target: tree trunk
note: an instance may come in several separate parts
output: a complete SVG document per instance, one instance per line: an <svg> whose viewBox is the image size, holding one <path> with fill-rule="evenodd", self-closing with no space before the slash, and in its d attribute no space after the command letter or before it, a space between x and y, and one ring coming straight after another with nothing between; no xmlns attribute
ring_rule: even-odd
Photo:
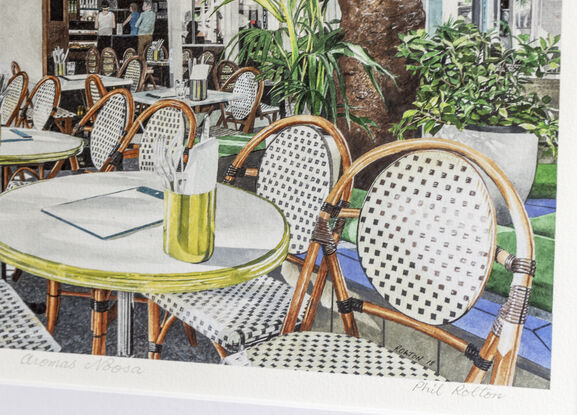
<svg viewBox="0 0 577 415"><path fill-rule="evenodd" d="M425 27L425 15L421 0L338 0L342 14L341 26L345 32L345 40L362 46L367 49L370 55L392 73L396 75L396 84L389 78L379 77L378 81L385 97L385 103L379 96L361 65L352 59L343 58L340 64L345 78L347 98L356 115L370 118L377 123L377 127L371 128L374 135L374 142L362 128L353 123L349 130L344 119L339 119L338 125L346 136L354 159L376 146L396 140L389 131L392 124L399 121L404 111L408 109L414 101L418 80L406 71L404 59L395 57L400 40L399 34ZM365 188L370 185L380 166L374 166L358 176L355 186Z"/></svg>

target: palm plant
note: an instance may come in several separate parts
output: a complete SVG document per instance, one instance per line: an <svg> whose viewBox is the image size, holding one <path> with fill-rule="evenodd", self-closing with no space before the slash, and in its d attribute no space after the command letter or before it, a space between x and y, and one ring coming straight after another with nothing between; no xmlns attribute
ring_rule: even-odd
<svg viewBox="0 0 577 415"><path fill-rule="evenodd" d="M344 41L344 33L338 26L338 21L328 22L326 16L327 2L323 0L254 0L280 22L280 27L277 31L255 28L242 29L229 44L227 49L232 50L239 44L238 62L253 60L262 72L262 78L272 80L275 84L272 91L274 102L288 101L294 108L294 113L301 113L308 109L312 114L325 116L333 121L339 116L344 116L349 126L353 120L371 134L368 127L376 124L368 118L355 115L347 100L344 77L339 65L340 58L347 57L354 59L361 63L380 96L384 97L375 77L377 73L385 76L394 77L386 69L369 56L366 50L360 46ZM224 0L218 5L217 9L234 1Z"/></svg>

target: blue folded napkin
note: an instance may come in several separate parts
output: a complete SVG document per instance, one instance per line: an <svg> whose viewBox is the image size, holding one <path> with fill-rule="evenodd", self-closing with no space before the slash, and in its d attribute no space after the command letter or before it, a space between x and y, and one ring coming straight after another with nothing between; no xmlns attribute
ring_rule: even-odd
<svg viewBox="0 0 577 415"><path fill-rule="evenodd" d="M32 138L32 136L22 131L15 129L10 129L10 131L24 138Z"/></svg>

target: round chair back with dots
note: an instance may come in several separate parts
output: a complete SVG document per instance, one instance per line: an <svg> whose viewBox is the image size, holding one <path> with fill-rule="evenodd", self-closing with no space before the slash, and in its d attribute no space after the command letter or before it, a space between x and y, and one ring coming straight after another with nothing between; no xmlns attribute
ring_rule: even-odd
<svg viewBox="0 0 577 415"><path fill-rule="evenodd" d="M253 68L242 68L230 77L223 87L226 88L230 82L235 81L234 87L232 92L236 94L241 94L247 97L239 100L231 101L227 109L235 119L240 120L247 118L254 108L260 103L260 99L257 100L259 88L262 96L262 82L256 81L256 76L259 72Z"/></svg>
<svg viewBox="0 0 577 415"><path fill-rule="evenodd" d="M128 147L133 141L135 136L139 130L143 129L142 137L139 143L138 156L138 164L139 170L146 171L154 171L154 150L158 140L164 140L167 146L176 134L182 134L182 140L184 140L185 131L188 131L185 148L189 149L193 146L196 127L196 119L194 113L190 107L181 101L168 99L161 100L150 106L140 114L132 125L119 147L118 151L124 153Z"/></svg>
<svg viewBox="0 0 577 415"><path fill-rule="evenodd" d="M182 53L183 63L182 61L183 67L183 75L189 74L188 73L188 62L193 58L193 54L191 49L185 48L184 47Z"/></svg>
<svg viewBox="0 0 577 415"><path fill-rule="evenodd" d="M128 48L124 51L122 59L124 63L125 62L134 56L137 56L137 53L135 49L133 48Z"/></svg>
<svg viewBox="0 0 577 415"><path fill-rule="evenodd" d="M118 63L118 59L115 51L111 47L107 47L102 50L100 58L100 73L105 76L113 76L117 74L119 67Z"/></svg>
<svg viewBox="0 0 577 415"><path fill-rule="evenodd" d="M143 86L146 73L146 64L141 58L137 56L133 56L133 57L125 61L123 65L119 71L119 77L132 80L132 83L130 87L130 92L136 92L141 91Z"/></svg>
<svg viewBox="0 0 577 415"><path fill-rule="evenodd" d="M207 50L200 54L197 61L200 63L202 62L205 64L211 65L211 67L213 66L216 60L216 56L214 52Z"/></svg>
<svg viewBox="0 0 577 415"><path fill-rule="evenodd" d="M235 72L239 70L239 66L235 63L231 61L225 60L220 62L214 67L213 72L213 80L216 88L219 89L224 85ZM228 88L231 92L234 87L234 82L228 83Z"/></svg>
<svg viewBox="0 0 577 415"><path fill-rule="evenodd" d="M87 51L85 59L86 73L89 74L98 74L100 70L100 55L98 50L96 47L92 47Z"/></svg>
<svg viewBox="0 0 577 415"><path fill-rule="evenodd" d="M28 91L28 75L24 72L19 72L11 77L6 89L4 98L0 106L1 121L3 126L9 126L14 122L15 124L18 120L19 112Z"/></svg>
<svg viewBox="0 0 577 415"><path fill-rule="evenodd" d="M41 79L36 85L27 99L24 109L23 116L21 122L28 127L32 127L39 130L45 129L49 120L56 113L60 100L61 93L59 80L55 76L49 75ZM29 125L29 120L32 120L32 125Z"/></svg>
<svg viewBox="0 0 577 415"><path fill-rule="evenodd" d="M341 163L344 169L350 164L350 154L343 136L335 126L323 118L312 116L296 116L277 121L255 136L243 149L228 172L237 171L244 161L245 153L266 139L267 146L258 168L255 172L257 176L256 193L274 203L284 214L289 224L291 237L288 254L296 255L306 251L324 199L336 181L340 169L334 168L336 163ZM233 181L235 175L227 176L227 181Z"/></svg>
<svg viewBox="0 0 577 415"><path fill-rule="evenodd" d="M474 363L465 381L480 383L492 365L491 383L511 385L513 379L520 339L526 317L532 277L535 271L533 234L522 201L502 171L484 155L462 144L442 139L417 139L401 141L380 146L358 158L339 180L324 203L303 268L311 267L321 246L324 251L346 334L359 337L353 311L362 312L390 320L428 334L460 351ZM496 259L514 274L509 297L499 313L481 348L450 333L442 326L458 320L470 310L482 294ZM357 249L361 265L376 292L388 303L386 307L351 297L348 291L343 270L335 251L344 218L358 218ZM515 256L496 246L496 220L494 206L480 172L485 173L497 186L510 209L517 240ZM375 178L360 209L343 209L350 199L349 187L357 174L369 165L392 156L399 157ZM310 271L302 272L282 332L289 333L295 329L296 315L302 301L302 290L310 282ZM301 330L310 330L316 309L310 306L302 320ZM324 287L324 281L316 281L310 303L315 304Z"/></svg>
<svg viewBox="0 0 577 415"><path fill-rule="evenodd" d="M487 188L475 166L463 157L449 152L432 150L412 153L402 157L380 173L371 186L361 209L357 234L357 247L362 267L376 291L396 309L406 315L427 324L438 325L452 322L463 316L474 305L482 291L489 276L496 248L496 221L494 207Z"/></svg>
<svg viewBox="0 0 577 415"><path fill-rule="evenodd" d="M103 97L107 92L105 88L99 75L95 74L91 74L86 78L85 83L85 90L87 105L87 110L89 109Z"/></svg>
<svg viewBox="0 0 577 415"><path fill-rule="evenodd" d="M103 170L117 151L122 139L125 135L127 130L131 125L134 118L134 105L131 94L128 90L122 89L116 89L106 94L96 103L92 107L85 115L73 132L73 135L88 122L95 119L90 134L90 153L92 162L95 168L99 170Z"/></svg>
<svg viewBox="0 0 577 415"><path fill-rule="evenodd" d="M148 46L147 46L145 50L144 55L147 61L153 61L154 59L154 50L152 44ZM158 52L158 59L161 60L168 59L168 51L166 47L167 46L162 45Z"/></svg>

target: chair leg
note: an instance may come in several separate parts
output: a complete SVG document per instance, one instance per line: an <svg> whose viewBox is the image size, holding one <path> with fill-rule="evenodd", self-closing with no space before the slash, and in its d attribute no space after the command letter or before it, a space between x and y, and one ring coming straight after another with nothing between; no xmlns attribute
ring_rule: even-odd
<svg viewBox="0 0 577 415"><path fill-rule="evenodd" d="M160 311L160 307L155 303L151 301L148 301L149 319L148 325L149 331L149 359L159 360L161 357L162 346L168 330L177 319L173 316L165 312L164 318L161 323L159 323Z"/></svg>
<svg viewBox="0 0 577 415"><path fill-rule="evenodd" d="M49 333L53 334L58 318L60 306L61 298L61 286L59 282L48 280L47 282L46 317L47 319L46 328Z"/></svg>
<svg viewBox="0 0 577 415"><path fill-rule="evenodd" d="M187 324L183 322L182 322L184 330L191 347L196 347L197 345L196 332L192 327Z"/></svg>
<svg viewBox="0 0 577 415"><path fill-rule="evenodd" d="M111 292L107 290L95 289L92 292L92 299L91 303L92 309L93 335L93 339L92 354L97 355L106 355L106 341L108 321L108 305Z"/></svg>
<svg viewBox="0 0 577 415"><path fill-rule="evenodd" d="M213 341L212 343L222 360L223 359L228 356L228 352L220 345L217 343L216 343Z"/></svg>

